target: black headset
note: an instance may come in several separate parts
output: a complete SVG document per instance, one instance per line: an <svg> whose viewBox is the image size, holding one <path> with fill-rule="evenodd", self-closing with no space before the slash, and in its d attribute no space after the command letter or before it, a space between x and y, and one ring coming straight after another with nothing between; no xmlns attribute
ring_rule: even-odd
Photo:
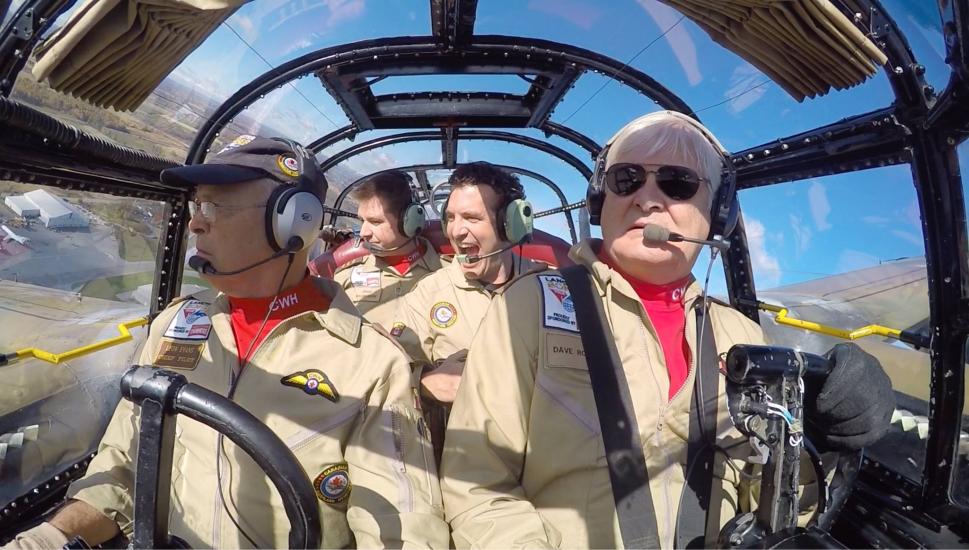
<svg viewBox="0 0 969 550"><path fill-rule="evenodd" d="M505 186L500 184L502 189L492 186L501 195L503 199L496 212L496 225L499 238L507 242L520 243L527 241L531 236L533 229L533 209L531 205L525 198L523 187L520 182L516 182L511 185ZM442 230L446 232L447 218L446 213L450 192L440 208Z"/></svg>
<svg viewBox="0 0 969 550"><path fill-rule="evenodd" d="M708 130L693 118L675 111L666 111L666 113L680 120L685 121L698 130L721 156L721 181L713 200L711 212L711 227L708 239L720 238L725 239L730 236L737 226L741 214L736 194L736 172L728 152ZM606 159L613 142L619 136L618 132L603 148L597 157L593 174L587 192L586 201L590 216L590 225L601 225L601 214L605 196Z"/></svg>
<svg viewBox="0 0 969 550"><path fill-rule="evenodd" d="M297 178L296 182L277 186L269 196L265 213L265 227L267 239L274 250L296 252L307 248L313 243L322 225L324 213L323 205L328 184L315 159L303 146L291 140L283 138L271 138L288 145L293 155L279 154L276 159L279 169L284 173Z"/></svg>

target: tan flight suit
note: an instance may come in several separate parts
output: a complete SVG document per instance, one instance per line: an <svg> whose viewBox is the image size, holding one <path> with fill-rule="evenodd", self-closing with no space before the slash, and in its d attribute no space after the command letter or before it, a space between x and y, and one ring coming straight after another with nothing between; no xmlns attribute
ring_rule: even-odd
<svg viewBox="0 0 969 550"><path fill-rule="evenodd" d="M439 487L428 439L415 403L408 360L401 350L362 319L340 287L330 280L314 279L320 291L333 299L326 313L306 312L285 319L267 335L239 376L234 399L275 432L300 460L318 496L324 548L396 546L447 548L448 530L441 518ZM201 352L196 368L173 369L198 384L226 396L233 369L239 366L229 315L228 298L209 289L170 306L154 320L140 363L160 365L187 360L191 368L193 348ZM185 539L193 547L250 547L224 510L217 493L217 432L179 415L176 432L171 489L170 532ZM91 504L130 534L133 509L133 469L136 456L138 415L130 401L121 400L85 477L71 485L68 496ZM277 491L256 463L225 437L222 472L223 493L234 517L259 547L287 547L290 527Z"/></svg>
<svg viewBox="0 0 969 550"><path fill-rule="evenodd" d="M598 417L580 336L574 327L575 315L566 286L556 270L521 278L500 293L478 331L467 361L465 373L449 421L441 473L446 515L457 547L499 547L536 546L606 548L622 547ZM692 307L701 290L694 280L685 291L686 337L691 352L689 375L682 388L669 400L669 379L660 341L630 283L597 259L592 247L602 242L585 240L570 250L570 257L591 268L623 364L645 454L661 547L671 549L684 480L692 387L695 379L696 317ZM709 309L717 348L722 354L736 343L763 344L761 328L736 311L715 303ZM715 540L720 526L738 513L740 476L718 454L713 474L723 482L714 483L713 502L724 502L717 525L708 525L707 540ZM719 400L717 444L741 457L750 456L750 447L728 419L725 397Z"/></svg>
<svg viewBox="0 0 969 550"><path fill-rule="evenodd" d="M406 274L402 275L386 263L383 258L372 255L365 256L340 268L333 276L334 281L341 285L357 308L370 322L379 324L397 337L403 329L402 297L411 291L421 279L442 267L441 258L431 243L424 239L418 238L426 251L421 258L414 262Z"/></svg>
<svg viewBox="0 0 969 550"><path fill-rule="evenodd" d="M456 352L469 349L471 342L480 323L490 305L495 293L479 282L465 278L458 262L454 261L421 280L410 293L404 296L403 303L405 329L398 340L417 365L435 366ZM434 444L435 458L439 459L443 448L444 431L451 405L438 402L427 396L422 396L424 416L428 423ZM549 266L513 254L514 277L546 270ZM415 376L421 375L419 368Z"/></svg>

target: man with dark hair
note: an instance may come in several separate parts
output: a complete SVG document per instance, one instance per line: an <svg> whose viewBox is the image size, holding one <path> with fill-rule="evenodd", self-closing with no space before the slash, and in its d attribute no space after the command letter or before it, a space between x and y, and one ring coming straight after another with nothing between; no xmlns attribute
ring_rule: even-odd
<svg viewBox="0 0 969 550"><path fill-rule="evenodd" d="M532 227L531 206L525 201L523 188L517 177L487 162L477 162L459 166L448 179L451 191L442 208L442 228L455 250L454 261L448 266L424 278L404 299L406 331L401 342L413 358L425 365L421 380L421 389L425 402L425 417L430 425L436 454L440 458L447 412L460 382L468 347L493 297L501 292L509 282L520 276L545 270L547 265L526 260L514 253L514 248L528 239Z"/></svg>
<svg viewBox="0 0 969 550"><path fill-rule="evenodd" d="M439 486L413 394L411 369L404 352L361 317L340 287L329 280L306 276L307 247L319 229L326 184L314 160L300 145L284 140L242 136L203 164L172 168L161 173L162 182L192 190L190 229L199 249L189 262L214 288L174 301L154 319L139 364L175 370L194 383L225 395L248 410L288 445L310 478L317 495L324 548L371 547L447 547L448 533L441 517ZM200 423L179 416L172 462L170 532L194 547L285 547L290 526L282 501L262 469L233 443ZM77 535L93 546L133 529L134 487L140 409L127 400L121 400L85 476L69 486L67 502L48 521L19 535L7 548L60 548Z"/></svg>
<svg viewBox="0 0 969 550"><path fill-rule="evenodd" d="M351 192L350 196L358 202L358 214L361 219L360 238L371 253L344 266L334 274L334 280L343 287L360 312L371 322L379 324L397 337L401 337L404 327L400 300L424 277L441 268L441 260L432 244L418 235L424 224L424 207L413 200L409 175L400 171L388 171L372 176Z"/></svg>

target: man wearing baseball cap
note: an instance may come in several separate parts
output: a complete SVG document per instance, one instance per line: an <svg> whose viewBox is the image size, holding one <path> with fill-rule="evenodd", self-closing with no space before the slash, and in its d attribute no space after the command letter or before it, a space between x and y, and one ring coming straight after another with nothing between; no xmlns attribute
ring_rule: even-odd
<svg viewBox="0 0 969 550"><path fill-rule="evenodd" d="M188 380L231 398L272 429L291 449L312 481L318 500L324 547L428 546L446 548L449 541L430 447L411 385L408 359L392 340L364 321L341 288L331 280L306 275L307 249L320 227L326 183L314 158L295 142L243 135L203 164L164 170L162 182L192 189L190 232L196 237L197 251L188 261L214 288L174 301L153 322L139 362L184 374ZM201 424L179 416L173 460L170 531L193 547L285 547L290 527L280 497L258 465L231 442ZM93 546L109 540L120 531L130 534L133 518L134 463L138 442L138 411L128 400L121 400L85 476L70 486L67 503L46 522L19 535L9 546L20 548L60 547L77 535Z"/></svg>

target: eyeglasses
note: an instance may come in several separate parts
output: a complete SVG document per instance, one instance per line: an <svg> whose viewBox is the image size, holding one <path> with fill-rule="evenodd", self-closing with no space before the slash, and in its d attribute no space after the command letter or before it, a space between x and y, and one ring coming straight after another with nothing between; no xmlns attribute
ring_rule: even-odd
<svg viewBox="0 0 969 550"><path fill-rule="evenodd" d="M649 174L654 174L657 186L670 199L681 201L690 200L697 192L701 182L710 183L708 179L702 178L693 170L686 167L670 165L664 165L652 170L641 165L628 163L616 163L607 170L605 177L607 187L615 194L621 196L628 196L639 190L646 182Z"/></svg>
<svg viewBox="0 0 969 550"><path fill-rule="evenodd" d="M189 213L193 218L199 215L204 219L211 223L215 221L216 217L216 211L220 209L229 210L238 210L261 207L266 207L265 203L261 204L247 205L222 205L209 201L202 201L188 200Z"/></svg>

